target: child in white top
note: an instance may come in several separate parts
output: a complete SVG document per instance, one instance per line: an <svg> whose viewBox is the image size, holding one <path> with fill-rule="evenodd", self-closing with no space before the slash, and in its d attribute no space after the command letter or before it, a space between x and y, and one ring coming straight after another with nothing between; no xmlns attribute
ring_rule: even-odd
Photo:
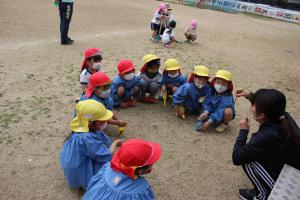
<svg viewBox="0 0 300 200"><path fill-rule="evenodd" d="M162 43L163 43L165 47L170 48L172 47L172 43L177 42L177 40L175 38L174 28L176 27L176 23L175 21L171 21L169 24L168 28L166 28L163 34L162 39Z"/></svg>
<svg viewBox="0 0 300 200"><path fill-rule="evenodd" d="M153 41L157 41L157 36L160 29L160 26L163 19L164 21L165 15L163 14L167 12L167 8L165 4L163 3L161 3L157 9L151 22L151 30L153 31L152 34L151 40Z"/></svg>
<svg viewBox="0 0 300 200"><path fill-rule="evenodd" d="M190 24L186 29L185 34L186 40L187 38L186 42L191 43L191 42L196 40L197 38L197 21L194 19L193 19Z"/></svg>

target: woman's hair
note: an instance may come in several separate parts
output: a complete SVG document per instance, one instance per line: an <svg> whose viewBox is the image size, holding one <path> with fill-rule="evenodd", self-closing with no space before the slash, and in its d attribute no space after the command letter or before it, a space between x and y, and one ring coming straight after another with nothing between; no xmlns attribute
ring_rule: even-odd
<svg viewBox="0 0 300 200"><path fill-rule="evenodd" d="M253 99L251 99L251 104L256 106L256 114L259 114L264 113L265 117L266 117L266 121L274 123L281 123L282 125L284 134L287 142L291 142L292 144L296 146L300 144L300 130L296 123L290 115L286 112L285 113L286 103L286 99L284 94L277 90L273 89L260 89L255 92Z"/></svg>

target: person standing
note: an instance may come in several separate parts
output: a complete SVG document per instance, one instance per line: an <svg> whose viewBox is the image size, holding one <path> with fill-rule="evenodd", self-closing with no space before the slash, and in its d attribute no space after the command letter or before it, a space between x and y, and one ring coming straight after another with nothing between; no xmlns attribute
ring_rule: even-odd
<svg viewBox="0 0 300 200"><path fill-rule="evenodd" d="M60 26L61 40L61 44L64 45L70 45L74 43L74 42L75 41L68 37L69 28L72 17L73 12L73 8L74 0L55 0L55 3L58 4L59 8L60 20Z"/></svg>

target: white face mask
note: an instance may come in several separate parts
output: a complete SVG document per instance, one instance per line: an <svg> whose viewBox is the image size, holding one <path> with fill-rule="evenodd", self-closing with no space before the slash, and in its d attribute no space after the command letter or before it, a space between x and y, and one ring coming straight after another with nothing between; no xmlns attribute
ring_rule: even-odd
<svg viewBox="0 0 300 200"><path fill-rule="evenodd" d="M101 71L103 66L101 62L97 62L93 63L93 66L92 67L94 70Z"/></svg>
<svg viewBox="0 0 300 200"><path fill-rule="evenodd" d="M104 130L107 126L107 122L106 122L100 127L99 131L104 131Z"/></svg>
<svg viewBox="0 0 300 200"><path fill-rule="evenodd" d="M132 79L136 76L135 75L134 73L129 73L131 74L126 74L124 77L125 80L129 80L127 81L134 80Z"/></svg>
<svg viewBox="0 0 300 200"><path fill-rule="evenodd" d="M178 73L174 74L169 74L167 75L171 78L175 78L180 74Z"/></svg>
<svg viewBox="0 0 300 200"><path fill-rule="evenodd" d="M214 86L215 90L219 93L222 93L226 91L227 89L227 87L219 84L214 84Z"/></svg>
<svg viewBox="0 0 300 200"><path fill-rule="evenodd" d="M199 89L203 88L204 85L200 83L195 83L195 86Z"/></svg>
<svg viewBox="0 0 300 200"><path fill-rule="evenodd" d="M109 89L105 91L102 91L100 97L104 98L108 98L110 95L110 89Z"/></svg>

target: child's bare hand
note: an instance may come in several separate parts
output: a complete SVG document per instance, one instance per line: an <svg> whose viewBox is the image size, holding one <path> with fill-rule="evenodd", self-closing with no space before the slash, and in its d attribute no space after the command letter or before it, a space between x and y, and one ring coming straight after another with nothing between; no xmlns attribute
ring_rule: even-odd
<svg viewBox="0 0 300 200"><path fill-rule="evenodd" d="M206 112L204 112L199 116L200 120L204 121L205 120L208 118L208 113Z"/></svg>
<svg viewBox="0 0 300 200"><path fill-rule="evenodd" d="M164 84L161 88L162 91L166 91L166 86Z"/></svg>
<svg viewBox="0 0 300 200"><path fill-rule="evenodd" d="M127 124L127 122L120 120L118 122L118 126L121 127L125 127Z"/></svg>
<svg viewBox="0 0 300 200"><path fill-rule="evenodd" d="M240 129L242 129L249 130L250 128L249 120L248 117L245 117L244 119L240 121Z"/></svg>
<svg viewBox="0 0 300 200"><path fill-rule="evenodd" d="M238 89L236 92L236 97L245 97L246 98L250 96L250 92L249 92L246 90L242 89Z"/></svg>

